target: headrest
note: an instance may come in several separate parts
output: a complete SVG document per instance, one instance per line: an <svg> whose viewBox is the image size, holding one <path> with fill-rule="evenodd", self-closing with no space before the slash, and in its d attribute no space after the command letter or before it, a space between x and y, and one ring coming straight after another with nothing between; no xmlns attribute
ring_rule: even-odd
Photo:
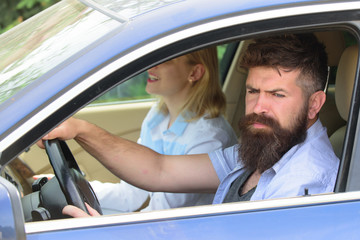
<svg viewBox="0 0 360 240"><path fill-rule="evenodd" d="M340 115L343 119L347 121L349 112L352 94L355 77L358 57L358 46L354 45L345 49L340 59L337 71L335 83L335 96L336 106Z"/></svg>
<svg viewBox="0 0 360 240"><path fill-rule="evenodd" d="M331 66L337 66L339 62L340 57L346 46L343 32L339 31L327 31L323 32L316 32L315 34L318 40L324 44L326 49L325 49L328 55L328 65Z"/></svg>

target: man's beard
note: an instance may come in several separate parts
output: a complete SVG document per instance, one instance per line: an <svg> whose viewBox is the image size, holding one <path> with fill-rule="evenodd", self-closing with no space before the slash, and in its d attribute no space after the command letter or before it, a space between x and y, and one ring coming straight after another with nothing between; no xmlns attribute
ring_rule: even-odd
<svg viewBox="0 0 360 240"><path fill-rule="evenodd" d="M299 114L293 121L291 129L283 129L276 120L262 115L252 114L246 115L239 123L239 127L241 135L240 140L239 154L244 167L251 171L257 170L261 173L270 168L279 161L282 156L295 145L304 141L306 137L307 125L307 106L305 106ZM257 122L268 126L264 129L255 129L252 125Z"/></svg>

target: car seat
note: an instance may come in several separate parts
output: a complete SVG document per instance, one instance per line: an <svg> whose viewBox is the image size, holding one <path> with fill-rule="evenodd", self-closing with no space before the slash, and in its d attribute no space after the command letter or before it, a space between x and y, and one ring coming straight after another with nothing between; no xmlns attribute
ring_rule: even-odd
<svg viewBox="0 0 360 240"><path fill-rule="evenodd" d="M335 82L335 100L337 109L341 117L346 121L348 120L349 111L350 107L354 83L356 71L358 56L358 46L354 45L345 49L340 59L337 71ZM340 159L342 153L343 145L346 129L346 124L336 130L330 137L330 141L333 147L335 153Z"/></svg>

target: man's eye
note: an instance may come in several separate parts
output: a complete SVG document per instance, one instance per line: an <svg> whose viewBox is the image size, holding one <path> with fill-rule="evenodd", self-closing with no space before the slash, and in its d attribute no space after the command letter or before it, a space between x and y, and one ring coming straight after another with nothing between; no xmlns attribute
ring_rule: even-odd
<svg viewBox="0 0 360 240"><path fill-rule="evenodd" d="M285 97L285 95L277 93L273 93L274 96L280 98L281 98Z"/></svg>
<svg viewBox="0 0 360 240"><path fill-rule="evenodd" d="M255 90L248 90L247 93L249 94L253 94L259 92Z"/></svg>

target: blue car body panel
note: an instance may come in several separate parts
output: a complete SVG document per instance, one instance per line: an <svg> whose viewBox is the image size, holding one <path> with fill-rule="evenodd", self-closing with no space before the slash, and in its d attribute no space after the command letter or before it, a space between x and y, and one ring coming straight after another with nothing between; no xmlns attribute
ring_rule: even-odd
<svg viewBox="0 0 360 240"><path fill-rule="evenodd" d="M114 239L170 239L174 240L179 239L249 239L257 240L270 239L282 240L295 239L326 239L330 240L334 239L358 239L360 232L359 226L360 222L360 216L358 212L353 210L360 208L360 202L341 202L337 203L325 205L320 204L312 206L293 208L283 208L254 212L238 212L188 218L157 221L142 222L134 224L127 224L97 228L96 227L70 230L60 232L42 233L27 236L28 240L67 239Z"/></svg>

